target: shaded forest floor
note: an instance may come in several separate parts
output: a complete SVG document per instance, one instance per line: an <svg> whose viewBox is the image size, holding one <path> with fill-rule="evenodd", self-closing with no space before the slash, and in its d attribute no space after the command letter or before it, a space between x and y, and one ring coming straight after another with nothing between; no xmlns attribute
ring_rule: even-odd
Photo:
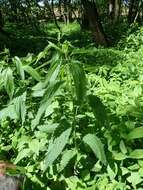
<svg viewBox="0 0 143 190"><path fill-rule="evenodd" d="M52 41L52 42L56 43L59 37L59 31L55 25L54 23L44 23L40 25L39 29L37 29L33 27L28 25L26 26L7 23L5 26L4 30L10 34L10 39L5 36L1 34L0 39L1 40L0 47L2 49L5 47L7 47L13 55L26 56L27 53L38 53L43 50L48 43L48 41ZM73 45L77 48L85 48L97 46L95 42L93 42L92 36L89 31L81 30L79 24L75 22L66 25L63 23L59 23L60 28L62 33L60 37L61 42L68 40ZM115 25L111 27L105 26L105 29L108 37L112 45L110 46L115 47L120 40L121 39L126 36L128 36L131 31L127 29L127 25L123 23L119 25Z"/></svg>
<svg viewBox="0 0 143 190"><path fill-rule="evenodd" d="M123 23L110 27L110 28L105 26L106 33L112 45L108 48L98 47L94 41L93 43L92 35L87 31L82 31L79 24L75 22L66 25L62 23L59 23L62 33L61 35L54 23L41 24L39 31L29 26L21 26L23 25L18 26L13 24L5 24L5 29L10 35L10 39L2 35L0 37L1 42L0 44L0 48L2 51L5 47L9 49L12 56L16 55L17 56L23 57L30 53L37 54L41 51L48 45L48 40L56 44L57 44L59 38L61 43L67 40L77 49L86 50L90 52L87 56L83 57L83 61L89 64L94 65L109 65L116 64L116 60L118 63L122 57L122 50L129 46L131 47L133 42L133 48L139 48L137 43L141 44L143 42L139 40L141 39L136 40L139 42L135 42L135 39L133 39L132 35L136 35L136 31L138 30L138 26L133 26L131 29L127 30L128 26Z"/></svg>

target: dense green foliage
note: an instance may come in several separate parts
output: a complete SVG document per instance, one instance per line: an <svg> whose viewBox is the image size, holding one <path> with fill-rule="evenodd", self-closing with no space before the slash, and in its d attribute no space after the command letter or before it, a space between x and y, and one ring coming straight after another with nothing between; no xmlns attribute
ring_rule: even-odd
<svg viewBox="0 0 143 190"><path fill-rule="evenodd" d="M89 44L79 48L80 40L71 38L72 34L79 28L74 22L73 27L73 31L67 30L70 25L63 29L63 36L59 36L56 42L49 41L45 49L36 55L28 53L26 57L11 56L9 50L5 49L0 55L0 139L0 158L8 160L20 166L18 171L27 176L26 178L23 189L44 190L80 190L84 189L89 190L112 190L143 189L143 143L142 145L143 131L142 123L143 101L142 95L143 89L143 65L142 28L140 28L134 33L129 32L130 34L119 42L117 48L95 48L90 42L89 38L83 40Z"/></svg>

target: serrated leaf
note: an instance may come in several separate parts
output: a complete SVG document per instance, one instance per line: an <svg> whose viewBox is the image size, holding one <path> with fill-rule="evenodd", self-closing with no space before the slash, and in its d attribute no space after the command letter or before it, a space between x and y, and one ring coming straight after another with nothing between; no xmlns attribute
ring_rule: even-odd
<svg viewBox="0 0 143 190"><path fill-rule="evenodd" d="M40 82L31 89L35 92L33 92L33 96L36 97L36 96L38 97L42 97L44 94L46 89L45 88L49 85L47 84L53 83L55 82L59 73L61 65L59 64L54 64L53 67L52 65L48 71L48 74L47 74L44 82Z"/></svg>
<svg viewBox="0 0 143 190"><path fill-rule="evenodd" d="M26 72L32 76L35 80L40 81L41 81L41 77L39 73L34 69L30 66L28 65L24 65L23 68Z"/></svg>
<svg viewBox="0 0 143 190"><path fill-rule="evenodd" d="M40 89L42 90L34 91L32 94L32 96L35 97L43 97L44 94L46 90L44 89Z"/></svg>
<svg viewBox="0 0 143 190"><path fill-rule="evenodd" d="M23 124L25 120L26 112L26 104L25 106L26 98L26 92L24 93L20 96L13 99L6 108L2 109L0 112L0 119L4 119L8 117L12 119L21 119L22 123Z"/></svg>
<svg viewBox="0 0 143 190"><path fill-rule="evenodd" d="M58 78L56 77L60 74L59 73L61 66L61 64L60 63L56 64L58 63L54 64L53 67L52 65L48 72L47 79L45 79L50 81L48 82L53 82Z"/></svg>
<svg viewBox="0 0 143 190"><path fill-rule="evenodd" d="M143 180L140 176L138 172L132 172L131 174L127 179L128 182L133 184L134 187L138 184L142 182Z"/></svg>
<svg viewBox="0 0 143 190"><path fill-rule="evenodd" d="M139 170L140 166L138 164L134 164L128 167L128 169L132 171L134 171Z"/></svg>
<svg viewBox="0 0 143 190"><path fill-rule="evenodd" d="M52 104L51 105L47 107L45 114L45 117L47 117L53 114L54 110Z"/></svg>
<svg viewBox="0 0 143 190"><path fill-rule="evenodd" d="M22 63L19 57L15 56L13 59L13 61L16 65L17 71L23 81L25 79L25 75Z"/></svg>
<svg viewBox="0 0 143 190"><path fill-rule="evenodd" d="M53 143L48 150L44 161L44 171L50 166L53 164L53 163L58 157L62 152L67 143L68 143L69 137L71 133L71 128L70 128L66 130L60 135L60 136L55 139Z"/></svg>
<svg viewBox="0 0 143 190"><path fill-rule="evenodd" d="M116 164L114 164L115 166L115 172L110 166L109 164L107 167L107 171L110 178L110 180L116 179L115 178L117 174L118 168Z"/></svg>
<svg viewBox="0 0 143 190"><path fill-rule="evenodd" d="M40 147L40 143L38 139L33 139L33 140L29 142L29 149L35 153L37 156L39 153Z"/></svg>
<svg viewBox="0 0 143 190"><path fill-rule="evenodd" d="M23 135L22 137L18 139L18 142L17 147L19 151L22 151L25 147L26 144L27 146L27 142L28 143L32 140L30 136L27 136ZM13 138L14 138L14 137L13 136ZM17 139L16 140L17 142Z"/></svg>
<svg viewBox="0 0 143 190"><path fill-rule="evenodd" d="M115 160L123 160L127 158L127 156L121 152L113 152L113 156Z"/></svg>
<svg viewBox="0 0 143 190"><path fill-rule="evenodd" d="M16 114L14 105L9 105L9 106L5 108L0 111L0 121L2 119L6 119L8 117L11 119L18 119L17 112Z"/></svg>
<svg viewBox="0 0 143 190"><path fill-rule="evenodd" d="M137 149L133 151L129 154L129 156L127 157L134 159L143 159L143 149Z"/></svg>
<svg viewBox="0 0 143 190"><path fill-rule="evenodd" d="M87 83L85 73L83 68L81 64L77 61L72 61L72 62L69 66L70 72L73 78L75 88L76 94L77 99L79 104L82 103L83 100L85 96L86 92L86 85Z"/></svg>
<svg viewBox="0 0 143 190"><path fill-rule="evenodd" d="M91 148L97 158L98 158L105 166L107 162L106 159L105 153L104 151L104 147L101 141L96 135L92 134L87 134L86 137L85 135L83 139L84 143L85 143Z"/></svg>
<svg viewBox="0 0 143 190"><path fill-rule="evenodd" d="M127 135L127 139L130 140L139 138L143 138L143 127L139 127L134 129Z"/></svg>
<svg viewBox="0 0 143 190"><path fill-rule="evenodd" d="M16 164L22 160L24 158L29 156L30 150L31 149L26 148L22 150L21 150L18 155L14 162Z"/></svg>
<svg viewBox="0 0 143 190"><path fill-rule="evenodd" d="M87 189L87 187L85 183L80 179L76 176L74 175L75 176L71 176L67 178L65 178L65 181L67 185L69 190L83 190Z"/></svg>
<svg viewBox="0 0 143 190"><path fill-rule="evenodd" d="M9 68L6 70L5 70L3 74L4 78L4 86L6 91L10 98L11 99L12 99L14 92L14 82L12 70Z"/></svg>
<svg viewBox="0 0 143 190"><path fill-rule="evenodd" d="M130 172L127 168L123 167L120 168L122 172L122 176L126 175L127 173L131 173Z"/></svg>
<svg viewBox="0 0 143 190"><path fill-rule="evenodd" d="M25 106L26 98L26 93L27 92L23 93L24 94L20 96L15 99L15 110L19 118L19 120L20 118L22 122L22 126L25 121L26 113L26 104Z"/></svg>
<svg viewBox="0 0 143 190"><path fill-rule="evenodd" d="M44 82L40 82L38 83L33 87L32 88L33 91L39 91L44 89L45 87L45 83Z"/></svg>
<svg viewBox="0 0 143 190"><path fill-rule="evenodd" d="M123 154L126 154L127 153L127 149L123 140L121 140L120 143L120 149Z"/></svg>
<svg viewBox="0 0 143 190"><path fill-rule="evenodd" d="M63 169L64 171L64 169L68 164L72 158L76 155L76 150L74 149L70 150L68 150L63 153L65 154L63 154L61 159L59 171L61 172Z"/></svg>
<svg viewBox="0 0 143 190"><path fill-rule="evenodd" d="M49 41L48 49L49 47L49 49L52 48L59 52L59 53L63 54L64 53L61 48L60 48L56 45L53 43Z"/></svg>
<svg viewBox="0 0 143 190"><path fill-rule="evenodd" d="M59 125L59 123L55 123L51 124L47 124L38 126L38 129L43 132L48 133L52 133L56 130Z"/></svg>
<svg viewBox="0 0 143 190"><path fill-rule="evenodd" d="M41 104L39 108L35 118L32 122L32 128L34 129L36 125L38 125L41 118L44 113L49 105L50 105L53 99L57 94L60 88L63 83L62 81L55 81L49 85L46 90L43 98L41 102Z"/></svg>

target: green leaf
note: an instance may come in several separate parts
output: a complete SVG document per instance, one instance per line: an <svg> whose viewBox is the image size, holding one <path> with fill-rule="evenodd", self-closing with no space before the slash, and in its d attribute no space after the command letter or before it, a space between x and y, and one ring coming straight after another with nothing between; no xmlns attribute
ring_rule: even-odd
<svg viewBox="0 0 143 190"><path fill-rule="evenodd" d="M53 114L54 111L53 104L52 104L48 106L45 112L45 117L47 117Z"/></svg>
<svg viewBox="0 0 143 190"><path fill-rule="evenodd" d="M49 41L48 49L49 47L49 49L52 48L59 52L61 54L63 54L64 53L61 48L60 48L56 45L53 43Z"/></svg>
<svg viewBox="0 0 143 190"><path fill-rule="evenodd" d="M31 65L33 63L34 65L34 63L36 59L36 58L33 53L28 53L26 57L24 57L23 62L29 65Z"/></svg>
<svg viewBox="0 0 143 190"><path fill-rule="evenodd" d="M24 158L29 156L30 154L30 149L26 148L24 149L19 152L17 157L14 162L16 164L19 162Z"/></svg>
<svg viewBox="0 0 143 190"><path fill-rule="evenodd" d="M70 128L66 130L61 134L61 135L54 140L53 145L52 143L48 150L44 161L44 171L50 166L53 164L53 163L58 157L62 152L67 143L68 143L69 137L71 133L71 128Z"/></svg>
<svg viewBox="0 0 143 190"><path fill-rule="evenodd" d="M38 126L38 129L43 132L48 133L52 133L56 130L59 125L59 123L55 123L51 124L47 124Z"/></svg>
<svg viewBox="0 0 143 190"><path fill-rule="evenodd" d="M88 169L83 169L85 170L81 171L81 177L83 181L89 181L91 179L90 170Z"/></svg>
<svg viewBox="0 0 143 190"><path fill-rule="evenodd" d="M44 113L49 105L50 105L53 99L57 94L60 88L63 83L62 81L55 81L53 82L48 86L44 95L44 97L41 102L41 104L39 108L35 118L32 122L32 127L33 129L37 126L35 125L38 125L41 118Z"/></svg>
<svg viewBox="0 0 143 190"><path fill-rule="evenodd" d="M86 134L88 135L84 136L83 140L85 144L86 143L91 148L97 158L105 165L107 164L106 158L104 150L104 147L101 141L96 135L92 134Z"/></svg>
<svg viewBox="0 0 143 190"><path fill-rule="evenodd" d="M48 72L48 74L46 78L46 80L48 80L50 82L54 82L57 78L58 77L61 66L61 65L58 61L58 65L57 63L51 66L51 67Z"/></svg>
<svg viewBox="0 0 143 190"><path fill-rule="evenodd" d="M115 152L114 150L113 154L113 158L116 160L123 160L127 158L127 156L121 152Z"/></svg>
<svg viewBox="0 0 143 190"><path fill-rule="evenodd" d="M22 63L19 57L16 56L12 59L13 61L16 65L17 71L23 81L25 79L25 75Z"/></svg>
<svg viewBox="0 0 143 190"><path fill-rule="evenodd" d="M129 156L127 157L134 159L143 159L143 149L137 149L133 151L129 154Z"/></svg>
<svg viewBox="0 0 143 190"><path fill-rule="evenodd" d="M25 106L26 98L26 93L27 92L23 93L24 94L16 98L14 102L15 102L14 106L15 104L15 110L19 118L19 120L20 118L22 122L22 126L25 121L26 113L26 104Z"/></svg>
<svg viewBox="0 0 143 190"><path fill-rule="evenodd" d="M126 175L127 174L131 172L126 168L124 167L120 167L120 168L122 172L122 176Z"/></svg>
<svg viewBox="0 0 143 190"><path fill-rule="evenodd" d="M139 138L143 138L143 127L139 127L134 129L127 135L127 139L130 140Z"/></svg>
<svg viewBox="0 0 143 190"><path fill-rule="evenodd" d="M45 187L44 183L34 174L29 173L28 172L27 177L29 177L31 181L35 184L36 184L40 185L41 189Z"/></svg>
<svg viewBox="0 0 143 190"><path fill-rule="evenodd" d="M31 136L26 135L28 136L22 135L21 138L18 139L17 150L18 148L19 152L23 150L25 147L25 145L26 147L28 143L32 140ZM16 141L15 143L17 143ZM14 138L14 137L13 136L13 138ZM17 142L17 139L16 140Z"/></svg>
<svg viewBox="0 0 143 190"><path fill-rule="evenodd" d="M4 83L4 78L1 72L0 75L0 91L3 87Z"/></svg>
<svg viewBox="0 0 143 190"><path fill-rule="evenodd" d="M118 168L116 164L114 164L115 166L115 170L113 170L110 166L109 164L107 167L107 171L110 178L110 180L116 179L114 178L116 177L118 170Z"/></svg>
<svg viewBox="0 0 143 190"><path fill-rule="evenodd" d="M130 184L131 182L134 187L138 184L142 182L143 180L140 176L138 172L132 172L131 174L127 179L127 180Z"/></svg>
<svg viewBox="0 0 143 190"><path fill-rule="evenodd" d="M45 94L45 89L50 83L54 83L56 80L58 76L61 66L61 64L56 64L52 65L48 71L48 73L45 78L45 81L44 82L40 82L33 87L32 90L34 91L33 94L34 97L38 97L43 96L44 92Z"/></svg>
<svg viewBox="0 0 143 190"><path fill-rule="evenodd" d="M140 168L139 170L139 174L142 178L143 176L143 168Z"/></svg>
<svg viewBox="0 0 143 190"><path fill-rule="evenodd" d="M120 143L120 149L123 154L126 154L127 153L127 149L123 140L121 140Z"/></svg>
<svg viewBox="0 0 143 190"><path fill-rule="evenodd" d="M43 58L45 58L45 54L46 56L45 51L43 51L41 52L37 55L37 59L35 63L35 64L41 60Z"/></svg>
<svg viewBox="0 0 143 190"><path fill-rule="evenodd" d="M68 190L87 190L87 187L85 183L80 179L76 176L74 175L75 176L71 176L67 178L65 178L66 185L67 183Z"/></svg>
<svg viewBox="0 0 143 190"><path fill-rule="evenodd" d="M26 72L32 76L35 80L40 81L41 81L41 77L39 73L34 69L30 66L28 65L24 65L23 68Z"/></svg>
<svg viewBox="0 0 143 190"><path fill-rule="evenodd" d="M23 125L24 121L25 123L26 111L26 104L25 106L26 98L26 92L24 93L20 96L13 99L6 108L2 109L0 112L0 119L6 119L8 117L12 119L17 119L15 120L21 119Z"/></svg>
<svg viewBox="0 0 143 190"><path fill-rule="evenodd" d="M73 60L70 64L69 66L70 72L73 78L75 89L78 102L78 103L82 103L86 94L86 89L87 91L86 87L87 83L85 73L83 68L81 64L80 63L80 62Z"/></svg>
<svg viewBox="0 0 143 190"><path fill-rule="evenodd" d="M105 124L107 120L106 108L102 102L101 102L100 98L96 97L98 96L92 95L90 95L88 96L89 104L91 107L96 118L101 125L105 125Z"/></svg>
<svg viewBox="0 0 143 190"><path fill-rule="evenodd" d="M38 54L36 60L35 64L39 62L41 59L46 57L46 55L48 55L50 47L48 46L50 45L46 46L44 50Z"/></svg>
<svg viewBox="0 0 143 190"><path fill-rule="evenodd" d="M4 78L4 86L8 95L9 95L10 99L12 99L14 92L14 82L12 70L9 68L6 70L5 70L3 74Z"/></svg>
<svg viewBox="0 0 143 190"><path fill-rule="evenodd" d="M38 139L33 139L33 140L29 142L29 149L37 155L39 154L40 147L40 143Z"/></svg>
<svg viewBox="0 0 143 190"><path fill-rule="evenodd" d="M8 117L11 119L18 119L17 112L16 114L14 105L7 105L9 106L5 108L0 111L0 120L5 119Z"/></svg>
<svg viewBox="0 0 143 190"><path fill-rule="evenodd" d="M65 168L73 157L76 155L76 150L74 149L70 150L67 150L63 153L60 164L60 170L59 168L60 172L65 169Z"/></svg>
<svg viewBox="0 0 143 190"><path fill-rule="evenodd" d="M140 166L138 164L134 164L130 166L127 168L131 171L135 171L140 169Z"/></svg>

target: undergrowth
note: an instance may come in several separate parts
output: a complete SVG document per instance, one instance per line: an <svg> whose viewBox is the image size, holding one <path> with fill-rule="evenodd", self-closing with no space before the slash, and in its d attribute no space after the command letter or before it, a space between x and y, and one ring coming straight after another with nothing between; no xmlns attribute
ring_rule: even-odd
<svg viewBox="0 0 143 190"><path fill-rule="evenodd" d="M91 46L79 47L75 48L74 44L59 38L56 43L49 41L45 49L36 55L30 53L25 57L11 56L8 48L0 54L0 134L0 155L1 159L8 160L18 165L18 169L15 174L20 173L26 176L26 178L23 189L64 190L117 190L136 189L141 190L143 187L143 129L142 125L143 101L142 95L143 91L143 48L141 44L142 28L136 34L132 34L121 42L119 44L119 48L96 48Z"/></svg>

